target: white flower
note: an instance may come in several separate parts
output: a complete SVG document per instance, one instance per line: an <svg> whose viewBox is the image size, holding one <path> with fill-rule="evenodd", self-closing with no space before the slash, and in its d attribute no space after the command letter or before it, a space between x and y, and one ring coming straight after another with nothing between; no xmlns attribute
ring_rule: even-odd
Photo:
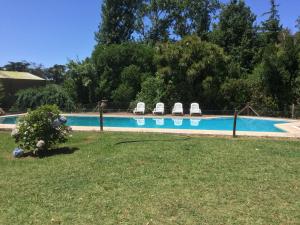
<svg viewBox="0 0 300 225"><path fill-rule="evenodd" d="M36 145L36 147L40 149L44 147L45 146L45 142L43 140L39 140Z"/></svg>
<svg viewBox="0 0 300 225"><path fill-rule="evenodd" d="M13 129L11 133L11 136L14 137L18 135L19 131L18 129Z"/></svg>

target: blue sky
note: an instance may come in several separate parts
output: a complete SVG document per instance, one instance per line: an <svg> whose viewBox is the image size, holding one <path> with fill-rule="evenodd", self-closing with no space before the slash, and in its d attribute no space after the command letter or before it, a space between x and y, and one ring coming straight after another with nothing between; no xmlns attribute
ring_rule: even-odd
<svg viewBox="0 0 300 225"><path fill-rule="evenodd" d="M5 64L9 61L17 61L26 60L31 62L40 63L46 66L50 66L54 64L65 64L70 59L82 59L90 55L95 44L94 33L97 29L100 19L100 12L101 0L0 0L0 6L1 10L0 19L0 66ZM300 14L300 0L277 0L280 5L280 14L283 25L295 32L295 21ZM262 14L269 10L269 0L246 0L247 3L258 17L258 21L262 20ZM225 3L229 0L221 0Z"/></svg>

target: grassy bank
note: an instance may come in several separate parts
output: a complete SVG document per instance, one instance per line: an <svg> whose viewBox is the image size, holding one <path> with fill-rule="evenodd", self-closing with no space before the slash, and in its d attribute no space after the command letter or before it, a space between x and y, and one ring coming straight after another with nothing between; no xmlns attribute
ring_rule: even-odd
<svg viewBox="0 0 300 225"><path fill-rule="evenodd" d="M41 158L33 158L13 159L11 155L14 144L8 133L0 132L0 224L129 224L165 224L300 224L300 145L298 141L217 138L154 134L120 133L75 133L69 142L52 153Z"/></svg>

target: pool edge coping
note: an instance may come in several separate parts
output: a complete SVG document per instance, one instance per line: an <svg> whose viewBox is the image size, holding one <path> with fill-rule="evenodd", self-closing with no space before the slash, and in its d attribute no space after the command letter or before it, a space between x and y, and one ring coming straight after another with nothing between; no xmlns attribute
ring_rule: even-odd
<svg viewBox="0 0 300 225"><path fill-rule="evenodd" d="M243 131L236 131L237 136L262 137L272 137L295 138L300 138L300 120L279 118L261 117L254 117L257 119L277 120L282 121L282 120L287 121L287 123L279 124L275 124L275 128L276 127L286 132L265 132ZM114 131L125 132L137 132L144 133L148 132L153 133L160 133L179 134L202 135L225 136L232 136L232 131L212 130L201 130L179 129L170 129L148 128L133 128L111 127L104 127L104 131L109 131L116 132ZM107 115L105 116L111 117L144 118L172 118L170 119L176 118L189 119L193 118L198 119L200 118L205 119L225 117L233 117L231 116L214 116L206 117L175 116L160 116L146 115L148 116L140 115L127 116L121 115ZM70 126L75 131L93 131L99 132L99 127L95 126ZM0 124L0 130L12 130L17 126L14 124ZM97 115L71 114L67 114L65 113L61 115L70 116L79 116L94 117ZM2 117L8 117L24 115L25 114L17 114L13 115L1 116ZM255 118L249 116L240 116L245 118Z"/></svg>

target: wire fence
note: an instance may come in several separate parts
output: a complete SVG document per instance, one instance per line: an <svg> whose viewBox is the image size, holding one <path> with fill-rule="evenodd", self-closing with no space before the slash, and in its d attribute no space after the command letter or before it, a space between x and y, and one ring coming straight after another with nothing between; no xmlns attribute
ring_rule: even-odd
<svg viewBox="0 0 300 225"><path fill-rule="evenodd" d="M296 119L300 119L300 105L294 105L283 111L278 111L263 109L264 110L256 109L254 110L260 115L258 116L266 117L289 118ZM88 113L97 114L99 111L98 105L96 102L95 104L91 104L76 106L75 110L69 111L62 111L65 113ZM212 115L221 116L221 115L228 116L233 116L236 109L223 110L215 109L209 109L201 108L202 114L203 115L214 116ZM133 113L133 110L129 108L116 108L108 107L104 109L104 114L112 114ZM19 114L26 113L28 110L13 110L5 108L2 108L6 115ZM255 113L250 110L246 110L238 114L241 116L256 116ZM165 107L165 114L171 114L171 109ZM187 115L189 114L189 108L184 108L184 114ZM148 110L149 111L145 111L145 114L152 114L152 111Z"/></svg>

